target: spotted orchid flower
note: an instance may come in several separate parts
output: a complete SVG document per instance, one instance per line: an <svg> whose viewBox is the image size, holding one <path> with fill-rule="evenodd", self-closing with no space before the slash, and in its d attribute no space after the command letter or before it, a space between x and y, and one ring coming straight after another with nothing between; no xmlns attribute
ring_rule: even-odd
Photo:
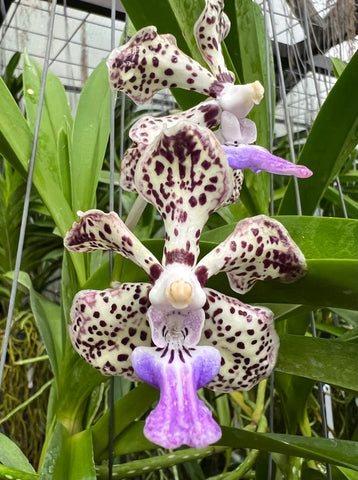
<svg viewBox="0 0 358 480"><path fill-rule="evenodd" d="M135 190L134 173L139 158L145 150L150 149L154 139L164 126L170 126L183 120L188 120L209 128L219 127L215 132L223 146L230 166L234 169L248 168L256 173L262 170L277 174L292 175L302 178L309 177L313 173L304 166L298 166L273 155L262 147L250 145L256 141L257 135L255 123L246 117L254 106L260 103L265 91L259 81L243 85L234 85L235 75L227 69L223 56L221 44L230 30L230 20L224 12L224 0L206 0L205 8L194 27L194 35L201 54L211 71L203 67L181 51L172 35L159 35L154 26L143 28L124 45L112 51L107 61L112 89L123 91L137 104L144 104L150 101L156 93L165 88L177 87L202 93L212 98L186 111L160 118L146 116L138 121L129 132L134 144L127 152L122 162L121 184L123 188L131 191ZM242 175L239 171L234 175L237 183L236 194L229 201L237 201L242 182Z"/></svg>
<svg viewBox="0 0 358 480"><path fill-rule="evenodd" d="M305 259L282 225L264 215L242 220L229 237L199 261L199 241L202 230L210 214L226 201L233 189L232 179L225 155L218 140L210 130L187 121L160 130L151 150L140 157L134 178L137 191L158 210L164 221L166 236L161 262L141 243L114 212L106 213L96 210L80 213L80 219L67 234L64 242L67 249L77 252L100 250L113 251L131 260L142 268L149 278L148 282L116 284L105 290L82 290L75 296L71 312L70 336L75 349L83 358L104 375L122 375L131 380L142 380L160 390L159 402L146 421L144 432L148 439L166 448L176 448L183 444L200 448L220 439L221 431L208 408L198 397L196 391L204 386L220 392L249 389L271 372L275 364L279 343L274 327L272 312L266 308L246 305L237 299L205 287L207 280L219 272L226 272L233 291L242 294L250 290L256 281L277 278L284 282L292 282L305 274Z"/></svg>

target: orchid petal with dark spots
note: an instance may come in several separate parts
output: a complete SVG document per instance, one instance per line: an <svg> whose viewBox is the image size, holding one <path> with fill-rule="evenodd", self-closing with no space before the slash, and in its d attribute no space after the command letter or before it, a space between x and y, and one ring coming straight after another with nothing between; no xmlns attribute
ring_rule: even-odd
<svg viewBox="0 0 358 480"><path fill-rule="evenodd" d="M223 145L223 149L227 157L229 165L233 168L243 169L247 168L251 170L255 173L259 173L261 170L271 173L282 175L292 175L301 178L308 178L314 173L303 165L297 165L274 155L264 148L259 146L241 144L237 146L229 146Z"/></svg>
<svg viewBox="0 0 358 480"><path fill-rule="evenodd" d="M209 96L211 85L217 82L214 76L207 70L180 50L177 45L175 37L169 34L159 35L153 25L140 30L124 45L112 51L107 62L111 87L126 93L136 104L143 104L149 102L156 93L165 88L178 87L203 93Z"/></svg>
<svg viewBox="0 0 358 480"><path fill-rule="evenodd" d="M139 381L133 370L131 358L132 352L136 346L151 346L151 333L146 314L149 307L148 295L151 288L149 284L141 283L126 283L114 288L106 289L101 291L93 290L83 290L77 293L74 299L70 315L71 321L69 328L70 337L74 348L82 358L104 375L110 376L115 375L120 375L132 381Z"/></svg>
<svg viewBox="0 0 358 480"><path fill-rule="evenodd" d="M231 194L232 190L232 176L224 153L219 142L210 130L184 121L169 128L164 128L151 147L142 156L136 168L135 181L137 190L144 199L155 206L163 218L166 234L166 238L163 256L163 263L165 267L176 262L194 267L199 251L198 243L202 229L211 213L224 204Z"/></svg>
<svg viewBox="0 0 358 480"><path fill-rule="evenodd" d="M151 441L163 447L173 449L185 444L198 449L220 440L221 430L217 423L213 420L211 412L197 396L196 390L202 387L215 377L220 367L220 353L215 348L208 346L189 348L173 348L170 344L163 348L157 348L139 347L134 350L132 356L133 367L137 375L144 381L160 390L160 399L158 405L148 416L144 429L145 436Z"/></svg>
<svg viewBox="0 0 358 480"><path fill-rule="evenodd" d="M136 188L134 182L134 174L139 159L146 149L150 147L164 127L170 127L184 120L189 121L200 126L211 128L216 126L220 123L221 109L216 100L208 100L188 110L163 117L144 116L137 121L130 130L129 135L134 143L126 152L121 162L121 186L124 190L136 192Z"/></svg>
<svg viewBox="0 0 358 480"><path fill-rule="evenodd" d="M120 218L114 211L107 214L99 210L93 209L84 213L79 211L80 218L79 222L75 222L70 230L66 235L64 241L64 245L68 250L78 252L91 252L97 250L113 251L118 253L124 257L128 258L141 267L148 275L153 283L159 277L163 270L162 266L154 256L137 238L126 226Z"/></svg>
<svg viewBox="0 0 358 480"><path fill-rule="evenodd" d="M275 365L279 346L279 338L274 329L273 314L269 309L262 307L254 307L244 304L238 300L227 296L211 289L205 289L207 297L207 302L204 308L205 312L205 324L199 345L212 345L221 352L221 366L217 376L205 386L211 390L224 392L249 390L261 380L269 376Z"/></svg>
<svg viewBox="0 0 358 480"><path fill-rule="evenodd" d="M266 280L278 278L283 282L288 283L295 281L305 275L306 269L305 258L298 246L293 241L281 223L264 215L260 215L240 221L231 235L202 259L194 269L200 283L204 285L208 278L221 271L226 272L232 289L236 292L243 294L250 290L257 280Z"/></svg>
<svg viewBox="0 0 358 480"><path fill-rule="evenodd" d="M194 35L198 46L202 56L209 66L213 73L220 82L226 83L227 82L232 83L236 80L234 74L227 69L223 56L221 47L221 43L229 33L231 25L230 21L224 11L224 0L218 0L214 1L210 0L206 0L204 9L194 26Z"/></svg>
<svg viewBox="0 0 358 480"><path fill-rule="evenodd" d="M197 124L199 126L211 128L215 127L219 124L222 111L217 101L213 99L209 99L187 110L178 112L173 114L162 117L155 117L148 115L140 118L132 127L129 132L130 138L137 144L141 144L148 145L153 142L164 126L168 128L179 122L186 121Z"/></svg>

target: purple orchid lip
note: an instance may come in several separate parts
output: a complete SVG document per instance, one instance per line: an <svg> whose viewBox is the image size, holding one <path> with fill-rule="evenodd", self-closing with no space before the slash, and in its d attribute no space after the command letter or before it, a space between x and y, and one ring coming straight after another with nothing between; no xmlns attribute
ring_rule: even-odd
<svg viewBox="0 0 358 480"><path fill-rule="evenodd" d="M267 150L260 146L239 144L241 145L233 146L223 145L222 147L227 157L228 162L231 168L238 169L243 169L247 168L251 170L255 173L259 173L261 171L282 175L292 175L301 178L308 178L314 173L303 165L296 165L272 154Z"/></svg>
<svg viewBox="0 0 358 480"><path fill-rule="evenodd" d="M160 399L158 404L147 418L144 433L148 439L157 444L170 449L176 448L184 444L198 448L204 447L219 440L221 436L221 430L218 424L213 420L211 412L198 397L196 391L215 377L219 371L221 358L219 351L212 347L206 346L191 348L174 348L169 344L164 348L137 347L133 352L132 359L134 370L141 379L153 386L160 389Z"/></svg>

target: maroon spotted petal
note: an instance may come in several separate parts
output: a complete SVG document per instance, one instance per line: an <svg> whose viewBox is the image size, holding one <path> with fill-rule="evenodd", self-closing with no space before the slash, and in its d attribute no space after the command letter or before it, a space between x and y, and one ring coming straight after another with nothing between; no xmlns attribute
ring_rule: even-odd
<svg viewBox="0 0 358 480"><path fill-rule="evenodd" d="M198 46L203 57L218 80L220 82L226 83L227 82L232 83L236 80L234 74L227 69L222 52L221 43L228 34L230 30L230 20L224 12L224 0L206 0L205 8L194 26L194 35Z"/></svg>
<svg viewBox="0 0 358 480"><path fill-rule="evenodd" d="M127 149L121 161L120 185L123 189L127 191L136 192L136 188L134 182L134 176L136 167L140 157L142 153L146 147L145 145L138 145L134 143Z"/></svg>
<svg viewBox="0 0 358 480"><path fill-rule="evenodd" d="M137 167L135 179L137 190L145 199L156 207L163 218L166 232L166 239L163 258L164 265L180 263L193 267L199 252L198 243L201 231L211 213L224 203L232 191L232 180L226 158L220 145L214 134L209 130L187 122L181 122L169 128L164 128L154 144L142 157Z"/></svg>
<svg viewBox="0 0 358 480"><path fill-rule="evenodd" d="M148 115L140 118L129 131L129 135L134 143L148 145L154 141L163 128L164 126L169 127L179 122L187 120L200 126L211 128L216 127L220 122L222 110L217 101L212 99L199 103L199 104L187 110L178 112L173 114L162 117L155 117Z"/></svg>
<svg viewBox="0 0 358 480"><path fill-rule="evenodd" d="M118 287L100 291L94 290L85 290L78 292L74 299L70 315L72 323L69 328L70 337L74 348L85 361L105 375L120 375L134 381L140 380L132 369L131 359L132 352L136 346L151 346L151 334L148 322L146 318L146 313L149 307L148 293L151 288L149 284L139 283L125 283Z"/></svg>
<svg viewBox="0 0 358 480"><path fill-rule="evenodd" d="M306 271L306 263L303 255L299 248L290 237L286 229L279 222L264 215L259 215L239 222L233 233L201 260L195 269L195 273L202 285L213 275L221 271L227 272L231 287L235 291L242 294L250 290L257 280L267 280L277 278L286 283L292 282L302 277Z"/></svg>
<svg viewBox="0 0 358 480"><path fill-rule="evenodd" d="M136 237L126 226L120 218L114 211L107 214L99 210L93 209L86 212L78 212L81 217L79 221L74 223L71 229L66 235L64 241L64 245L68 250L78 252L89 252L99 250L114 251L125 257L130 259L142 268L148 275L153 282L159 277L163 270L159 262L152 254Z"/></svg>
<svg viewBox="0 0 358 480"><path fill-rule="evenodd" d="M112 51L107 62L111 87L116 90L122 91L138 104L143 104L149 102L154 94L165 88L171 88L176 87L199 92L209 95L210 86L216 82L215 77L198 63L179 50L175 39L171 34L159 35L155 27L151 26L140 30L124 45Z"/></svg>
<svg viewBox="0 0 358 480"><path fill-rule="evenodd" d="M162 130L164 126L168 127L184 120L188 120L202 126L210 128L217 126L220 121L221 109L216 100L212 99L204 102L188 110L163 117L144 116L137 121L130 130L129 135L134 143L126 152L121 162L121 187L125 190L135 192L136 188L134 184L134 175L137 164L141 155L144 153L145 149L153 143Z"/></svg>
<svg viewBox="0 0 358 480"><path fill-rule="evenodd" d="M213 346L221 352L221 367L217 376L205 386L215 391L228 392L238 390L248 390L270 374L275 365L279 346L279 338L275 331L272 312L266 308L246 305L234 298L228 297L223 294L210 289L205 289L207 296L207 302L204 307L205 313L205 325L199 345Z"/></svg>

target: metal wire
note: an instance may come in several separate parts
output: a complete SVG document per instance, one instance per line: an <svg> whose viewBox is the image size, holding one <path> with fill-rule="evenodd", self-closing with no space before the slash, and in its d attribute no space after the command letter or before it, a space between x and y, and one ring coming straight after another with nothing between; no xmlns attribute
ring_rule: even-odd
<svg viewBox="0 0 358 480"><path fill-rule="evenodd" d="M115 105L116 101L114 92L112 90L110 98L110 137L109 141L110 157L110 173L109 196L109 207L110 211L114 211L114 182L115 160ZM114 376L110 378L109 396L108 400L109 404L109 418L108 433L109 437L108 468L108 479L113 480L114 449L114 435L115 413L114 409L115 393L115 383ZM111 50L113 50L115 46L115 30L116 8L116 1L112 0L111 7ZM109 263L110 275L112 275L113 269L113 252L110 252Z"/></svg>
<svg viewBox="0 0 358 480"><path fill-rule="evenodd" d="M276 29L274 18L273 10L271 4L272 0L268 0L268 10L272 27L273 39L276 55L278 72L279 76L280 84L281 96L283 104L285 121L290 151L292 161L296 164L294 146L293 140L291 120L289 114L287 98L285 89L285 85L283 72ZM295 193L296 202L298 215L302 215L302 210L298 184L297 178L293 177Z"/></svg>
<svg viewBox="0 0 358 480"><path fill-rule="evenodd" d="M15 305L18 283L25 238L31 193L33 177L40 127L45 91L46 81L49 63L51 46L53 34L57 0L52 0L49 24L49 31L46 48L39 99L37 114L34 132L34 137L32 151L29 163L28 173L24 203L18 246L17 250L13 281L10 295L8 315L6 325L2 348L0 363L0 388L1 388L4 370L6 361L6 357Z"/></svg>

